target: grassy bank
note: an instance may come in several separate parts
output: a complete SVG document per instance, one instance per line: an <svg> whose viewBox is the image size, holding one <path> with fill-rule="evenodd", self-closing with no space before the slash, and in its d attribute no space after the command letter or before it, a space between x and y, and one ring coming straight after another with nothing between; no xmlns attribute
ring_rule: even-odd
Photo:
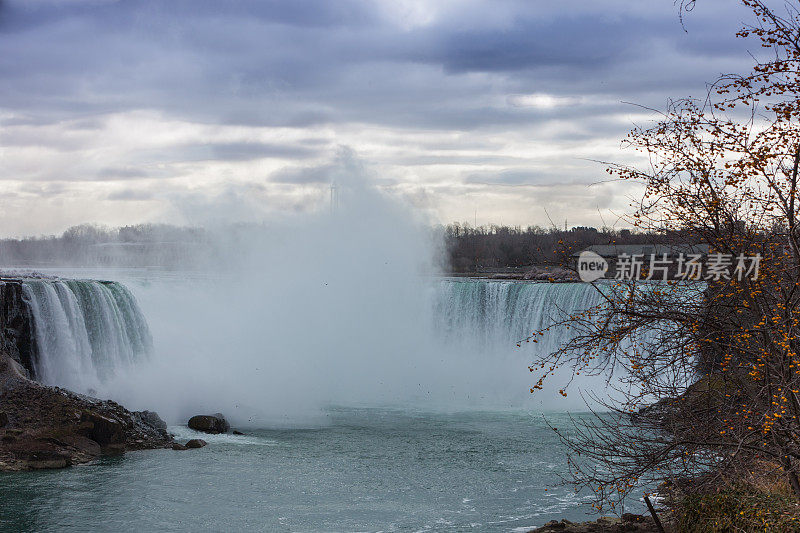
<svg viewBox="0 0 800 533"><path fill-rule="evenodd" d="M680 496L673 517L676 531L683 533L773 532L800 532L800 504L786 481L772 476L761 476L757 470L753 470L746 480L731 481L713 492L699 493L684 492Z"/></svg>

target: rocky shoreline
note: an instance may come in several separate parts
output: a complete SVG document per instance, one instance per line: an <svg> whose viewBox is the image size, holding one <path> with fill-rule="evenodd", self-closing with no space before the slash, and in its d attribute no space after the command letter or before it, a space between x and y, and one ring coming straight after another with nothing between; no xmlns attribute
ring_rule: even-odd
<svg viewBox="0 0 800 533"><path fill-rule="evenodd" d="M577 272L562 267L546 265L548 266L535 266L523 268L495 269L490 269L474 272L451 272L447 275L454 277L462 277L486 279L501 280L535 281L557 283L563 283L580 282Z"/></svg>
<svg viewBox="0 0 800 533"><path fill-rule="evenodd" d="M539 528L535 528L527 533L621 533L625 532L634 533L660 533L652 517L628 513L624 513L620 518L614 517L602 517L594 521L577 523L567 520L551 521Z"/></svg>
<svg viewBox="0 0 800 533"><path fill-rule="evenodd" d="M152 411L133 412L110 400L104 401L74 393L61 388L44 386L29 379L27 370L6 353L0 353L0 471L13 471L58 468L89 462L103 456L122 455L125 451L172 447L173 439L167 432L165 423Z"/></svg>

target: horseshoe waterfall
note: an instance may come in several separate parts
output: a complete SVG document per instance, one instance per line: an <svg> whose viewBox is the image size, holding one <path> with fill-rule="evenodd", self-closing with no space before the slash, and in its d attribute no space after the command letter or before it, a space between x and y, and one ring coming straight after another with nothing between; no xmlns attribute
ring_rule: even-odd
<svg viewBox="0 0 800 533"><path fill-rule="evenodd" d="M40 415L50 423L40 438L26 437L37 450L46 446L50 455L20 453L15 459L30 467L85 462L87 457L117 453L122 439L127 450L185 446L169 442L201 438L209 444L197 452L156 451L130 455L115 463L113 477L104 468L74 469L68 473L23 477L0 489L0 497L16 510L12 522L23 526L29 504L22 496L39 493L41 480L87 488L87 503L70 503L75 523L88 523L98 510L93 505L108 486L119 499L111 524L120 530L165 529L160 512L143 519L137 495L150 494L142 506L171 500L175 486L199 486L192 461L202 461L205 475L214 476L214 490L200 490L176 509L182 523L194 528L246 530L255 522L237 511L240 497L268 513L272 530L377 530L391 522L387 530L478 529L485 531L524 530L555 517L584 518L583 495L543 480L561 476L562 445L538 413L544 409L551 423L566 424L565 399L529 394L531 349L547 349L565 338L562 331L519 349L516 342L566 313L573 313L601 302L596 290L589 285L454 278L426 279L407 301L397 297L403 286L390 280L361 295L358 285L315 284L304 278L287 287L281 278L175 278L148 274L125 282L15 277L0 278L0 328L3 350L41 384L66 388L89 396L72 395L63 389L29 387L30 395L15 408L11 391L0 397L0 415L30 416L29 406L55 397L60 402ZM193 415L222 412L239 434L200 435L185 425ZM310 516L294 502L310 497L335 511L374 500L376 492L384 495L380 509L366 508L344 517L337 511ZM334 311L347 299L352 309L363 310L354 321ZM5 439L23 437L0 427ZM266 491L242 492L242 484ZM119 403L137 411L121 414Z"/></svg>
<svg viewBox="0 0 800 533"><path fill-rule="evenodd" d="M0 323L6 324L4 340L17 360L23 364L34 378L44 384L61 386L80 392L92 392L111 377L123 375L139 363L148 359L153 350L153 340L147 321L135 297L123 283L111 281L41 279L7 279L3 282L4 308L0 314ZM532 332L546 327L560 316L596 305L600 301L597 292L590 286L578 283L545 283L448 278L434 281L430 287L428 303L432 323L429 329L433 338L420 339L419 345L428 353L418 357L446 357L455 365L467 352L489 364L515 359L521 369L527 363L531 353L515 349L516 342ZM559 335L550 335L539 348L548 349L547 342L559 342ZM269 364L269 354L264 353L265 364ZM412 335L427 335L420 332L411 332Z"/></svg>

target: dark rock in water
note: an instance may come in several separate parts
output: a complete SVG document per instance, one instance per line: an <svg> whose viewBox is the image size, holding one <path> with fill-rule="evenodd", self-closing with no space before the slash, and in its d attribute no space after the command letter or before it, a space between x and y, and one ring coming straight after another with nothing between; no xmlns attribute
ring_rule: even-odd
<svg viewBox="0 0 800 533"><path fill-rule="evenodd" d="M57 452L43 451L31 452L27 457L28 467L33 470L59 468L64 468L72 464L71 457L67 454Z"/></svg>
<svg viewBox="0 0 800 533"><path fill-rule="evenodd" d="M216 413L211 416L213 416L219 421L224 429L220 432L223 433L227 433L230 429L230 425L223 414L220 413Z"/></svg>
<svg viewBox="0 0 800 533"><path fill-rule="evenodd" d="M115 443L109 445L102 448L102 456L119 456L124 455L127 446L123 443Z"/></svg>
<svg viewBox="0 0 800 533"><path fill-rule="evenodd" d="M631 513L624 513L620 516L623 522L644 523L651 519L647 516Z"/></svg>
<svg viewBox="0 0 800 533"><path fill-rule="evenodd" d="M201 439L192 439L187 442L185 446L190 449L194 449L203 447L207 445L207 442Z"/></svg>
<svg viewBox="0 0 800 533"><path fill-rule="evenodd" d="M234 435L244 435L244 433L240 431L236 430L233 430L232 433Z"/></svg>
<svg viewBox="0 0 800 533"><path fill-rule="evenodd" d="M80 420L85 426L85 430L83 434L90 439L98 443L101 447L115 444L123 440L123 431L121 422L94 412L85 412L81 414Z"/></svg>
<svg viewBox="0 0 800 533"><path fill-rule="evenodd" d="M574 523L568 520L563 520L559 521L553 520L539 528L531 530L529 533L619 533L627 532L654 533L658 531L652 519L641 515L634 515L626 512L621 518L611 517L602 517L595 521L591 522Z"/></svg>
<svg viewBox="0 0 800 533"><path fill-rule="evenodd" d="M166 439L171 439L170 435L167 431L167 425L165 421L161 419L157 413L152 411L138 411L132 413L135 419L141 424L156 431Z"/></svg>
<svg viewBox="0 0 800 533"><path fill-rule="evenodd" d="M171 449L174 450L179 451L188 450L188 447L179 443L176 442L171 445Z"/></svg>
<svg viewBox="0 0 800 533"><path fill-rule="evenodd" d="M192 417L188 422L188 427L195 430L211 434L226 433L230 429L230 425L222 414L217 413L213 415L197 415Z"/></svg>
<svg viewBox="0 0 800 533"><path fill-rule="evenodd" d="M28 379L24 368L15 359L0 351L0 401L7 420L0 430L0 471L60 468L93 460L103 455L117 455L129 450L162 448L171 444L172 440L166 432L153 426L153 416L132 413L113 401L103 401L55 387L46 387Z"/></svg>
<svg viewBox="0 0 800 533"><path fill-rule="evenodd" d="M575 525L575 524L568 520L564 519L560 521L552 520L548 522L543 526L532 531L531 533L535 532L556 531L564 531L568 527Z"/></svg>

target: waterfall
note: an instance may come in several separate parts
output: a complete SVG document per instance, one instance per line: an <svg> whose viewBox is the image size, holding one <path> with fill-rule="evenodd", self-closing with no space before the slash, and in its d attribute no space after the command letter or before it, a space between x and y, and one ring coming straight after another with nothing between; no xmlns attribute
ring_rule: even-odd
<svg viewBox="0 0 800 533"><path fill-rule="evenodd" d="M153 400L154 390L164 391L179 384L176 395L158 405L173 405L195 393L197 383L230 383L218 392L233 409L244 401L255 406L270 405L296 392L295 403L309 397L323 403L425 401L443 405L511 405L529 398L530 377L526 368L540 349L549 351L565 340L565 332L555 332L539 339L539 343L516 347L517 341L545 327L564 313L575 313L602 302L596 288L580 283L555 283L447 278L432 280L407 303L389 282L364 299L370 303L377 297L382 315L360 304L361 295L345 290L331 295L323 291L311 295L318 307L303 307L305 300L293 287L283 298L260 299L261 292L242 292L246 283L229 282L216 286L203 281L202 288L167 277L140 287L143 306L155 322L160 357L151 358L152 365L138 364L152 352L151 332L136 300L125 286L115 282L27 278L17 281L23 302L30 312L35 347L30 365L37 381L86 393L110 394L133 403ZM218 301L227 301L233 309L220 316ZM219 366L219 353L228 353L227 364ZM334 307L347 310L337 315L326 311Z"/></svg>
<svg viewBox="0 0 800 533"><path fill-rule="evenodd" d="M115 282L80 280L28 280L23 281L23 293L30 306L34 322L37 356L34 363L34 372L37 380L45 384L61 386L81 392L88 392L113 375L151 352L152 340L148 326L134 297L123 285Z"/></svg>
<svg viewBox="0 0 800 533"><path fill-rule="evenodd" d="M555 283L465 279L450 278L437 283L433 300L435 327L448 342L463 342L485 350L505 346L514 346L517 341L526 337L535 331L543 329L566 314L573 314L599 304L602 298L595 288L586 283ZM564 337L557 334L551 334L542 339L541 349L554 348Z"/></svg>

